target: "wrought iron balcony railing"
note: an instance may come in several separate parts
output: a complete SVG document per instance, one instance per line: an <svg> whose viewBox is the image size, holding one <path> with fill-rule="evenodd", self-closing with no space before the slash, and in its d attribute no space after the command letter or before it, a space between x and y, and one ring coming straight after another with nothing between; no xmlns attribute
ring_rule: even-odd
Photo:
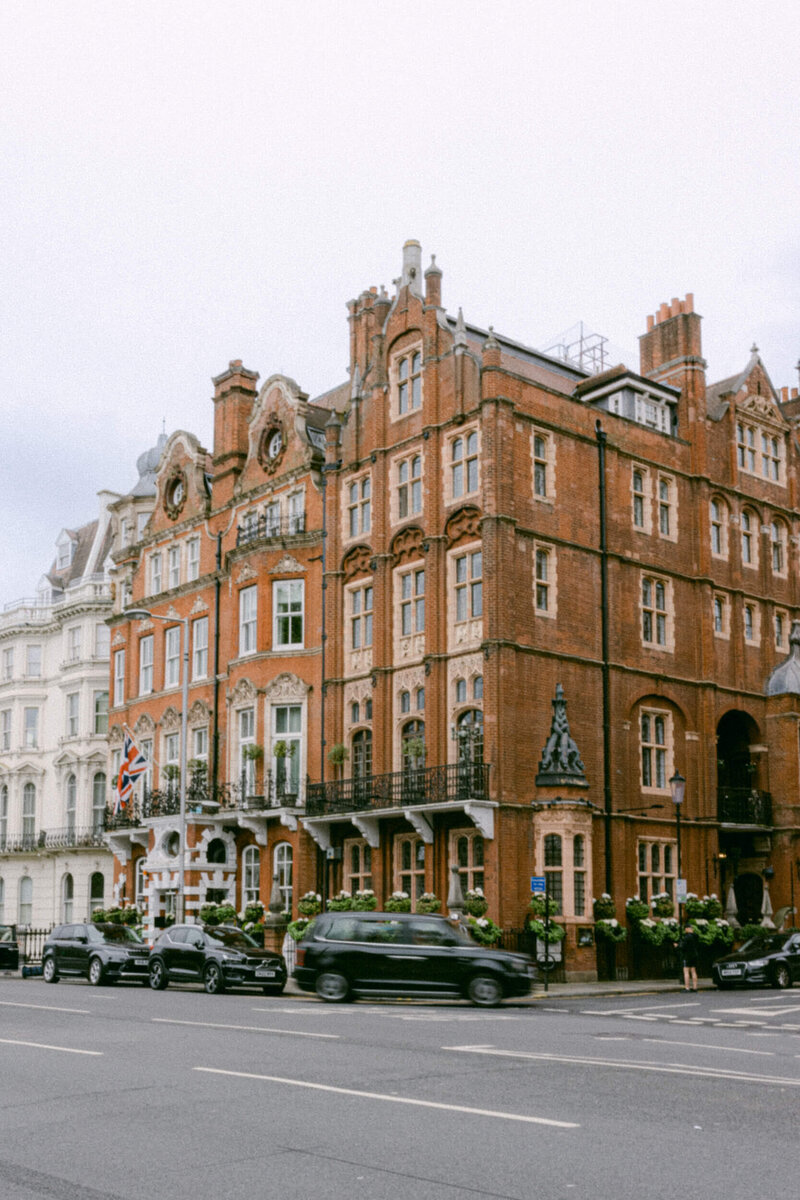
<svg viewBox="0 0 800 1200"><path fill-rule="evenodd" d="M750 788L741 787L739 788L721 788L718 792L717 813L719 822L734 824L765 826L772 826L772 798L770 793Z"/></svg>
<svg viewBox="0 0 800 1200"><path fill-rule="evenodd" d="M91 847L104 847L103 826L94 826L69 826L61 829L49 830L44 831L43 848L52 849ZM42 840L40 836L39 844L42 848Z"/></svg>
<svg viewBox="0 0 800 1200"><path fill-rule="evenodd" d="M318 816L375 809L400 808L415 805L460 801L488 799L489 764L457 763L433 767L410 769L400 772L340 780L308 785L306 805L306 816Z"/></svg>
<svg viewBox="0 0 800 1200"><path fill-rule="evenodd" d="M208 815L216 811L259 811L284 807L297 807L301 801L298 790L290 781L273 779L271 772L263 771L263 793L256 793L253 786L245 776L235 782L220 784L213 788L205 781L192 780L187 788L186 799L186 810L188 816ZM170 784L166 789L144 789L143 794L117 813L110 809L106 811L105 830L112 831L137 826L151 818L176 815L180 813L180 792L177 784Z"/></svg>
<svg viewBox="0 0 800 1200"><path fill-rule="evenodd" d="M306 531L306 516L304 511L279 518L274 518L265 513L245 520L237 527L237 545L243 545L258 540L266 540L301 534Z"/></svg>
<svg viewBox="0 0 800 1200"><path fill-rule="evenodd" d="M39 848L40 842L44 835L43 831L39 833L27 833L10 837L4 835L0 837L0 853L8 853L27 852L34 851Z"/></svg>

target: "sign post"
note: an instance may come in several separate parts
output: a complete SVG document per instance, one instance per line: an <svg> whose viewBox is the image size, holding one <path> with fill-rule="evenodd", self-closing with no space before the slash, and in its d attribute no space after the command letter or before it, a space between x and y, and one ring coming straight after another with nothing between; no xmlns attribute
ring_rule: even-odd
<svg viewBox="0 0 800 1200"><path fill-rule="evenodd" d="M544 931L545 954L544 961L544 990L547 995L549 984L549 941L550 921L548 875L543 876L532 876L530 882L532 895L544 895L545 902Z"/></svg>

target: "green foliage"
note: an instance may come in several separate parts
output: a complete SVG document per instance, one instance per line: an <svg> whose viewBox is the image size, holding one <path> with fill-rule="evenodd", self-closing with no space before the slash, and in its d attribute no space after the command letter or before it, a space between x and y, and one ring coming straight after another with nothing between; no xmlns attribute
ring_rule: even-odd
<svg viewBox="0 0 800 1200"><path fill-rule="evenodd" d="M441 909L441 901L432 893L423 893L416 902L415 911L420 914L425 914L438 913Z"/></svg>
<svg viewBox="0 0 800 1200"><path fill-rule="evenodd" d="M673 900L667 893L661 893L654 896L651 901L651 908L655 917L670 917L674 915L675 907Z"/></svg>
<svg viewBox="0 0 800 1200"><path fill-rule="evenodd" d="M261 745L254 743L249 743L242 746L242 754L245 759L255 761L260 761L263 757L263 748Z"/></svg>
<svg viewBox="0 0 800 1200"><path fill-rule="evenodd" d="M131 926L139 926L142 922L142 913L134 906L114 907L103 910L99 909L93 912L91 917L92 923L110 923Z"/></svg>
<svg viewBox="0 0 800 1200"><path fill-rule="evenodd" d="M288 757L293 758L296 752L297 747L295 742L288 743L283 740L278 740L273 745L273 754L275 758L282 759Z"/></svg>
<svg viewBox="0 0 800 1200"><path fill-rule="evenodd" d="M622 943L627 937L627 929L623 926L614 918L601 918L595 924L595 938L615 943Z"/></svg>
<svg viewBox="0 0 800 1200"><path fill-rule="evenodd" d="M546 903L544 893L537 893L532 896L528 906L528 912L533 918L544 917L546 913ZM558 904L554 899L550 898L548 904L550 916L558 915L559 908Z"/></svg>
<svg viewBox="0 0 800 1200"><path fill-rule="evenodd" d="M349 911L353 909L353 898L350 893L343 890L327 901L327 907L328 911Z"/></svg>
<svg viewBox="0 0 800 1200"><path fill-rule="evenodd" d="M468 915L477 918L484 916L488 908L488 903L481 888L467 890L465 897L465 910Z"/></svg>
<svg viewBox="0 0 800 1200"><path fill-rule="evenodd" d="M300 941L313 922L313 918L301 917L296 920L289 923L287 930L291 938L295 941Z"/></svg>
<svg viewBox="0 0 800 1200"><path fill-rule="evenodd" d="M637 894L626 901L626 916L630 922L640 921L649 917L650 911L647 902L642 900Z"/></svg>
<svg viewBox="0 0 800 1200"><path fill-rule="evenodd" d="M321 896L313 891L308 891L300 899L298 903L298 910L301 916L308 918L313 917L321 911Z"/></svg>
<svg viewBox="0 0 800 1200"><path fill-rule="evenodd" d="M643 941L654 946L660 946L669 938L676 935L673 927L661 921L653 921L649 917L639 921L634 927L637 936Z"/></svg>
<svg viewBox="0 0 800 1200"><path fill-rule="evenodd" d="M614 899L607 893L603 893L601 897L593 899L593 913L596 921L614 919L616 915L616 909Z"/></svg>
<svg viewBox="0 0 800 1200"><path fill-rule="evenodd" d="M260 901L255 901L247 904L243 910L242 918L245 923L257 923L262 921L265 908L264 904Z"/></svg>
<svg viewBox="0 0 800 1200"><path fill-rule="evenodd" d="M331 764L336 765L341 765L349 759L350 755L349 748L343 743L336 743L330 749L328 753L328 759Z"/></svg>
<svg viewBox="0 0 800 1200"><path fill-rule="evenodd" d="M528 929L540 940L546 941L551 944L560 942L564 939L566 931L562 926L554 922L550 923L546 934L546 927L543 921L537 918L533 918L528 920Z"/></svg>
<svg viewBox="0 0 800 1200"><path fill-rule="evenodd" d="M735 933L735 937L738 942L742 942L753 937L764 936L771 932L759 923L746 923Z"/></svg>
<svg viewBox="0 0 800 1200"><path fill-rule="evenodd" d="M377 898L372 890L367 889L362 891L356 891L351 900L351 909L359 911L372 911L377 909Z"/></svg>
<svg viewBox="0 0 800 1200"><path fill-rule="evenodd" d="M495 945L502 935L503 930L490 919L483 916L477 917L468 916L466 924L472 937L481 945Z"/></svg>
<svg viewBox="0 0 800 1200"><path fill-rule="evenodd" d="M411 912L411 900L408 894L404 892L394 892L386 901L384 907L385 911L390 912Z"/></svg>

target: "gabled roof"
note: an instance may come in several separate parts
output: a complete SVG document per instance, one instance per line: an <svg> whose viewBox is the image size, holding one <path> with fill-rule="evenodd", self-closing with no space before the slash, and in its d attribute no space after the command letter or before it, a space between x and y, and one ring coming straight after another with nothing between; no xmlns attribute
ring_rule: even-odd
<svg viewBox="0 0 800 1200"><path fill-rule="evenodd" d="M745 368L737 374L707 386L706 393L707 414L710 420L719 421L729 409L731 399L735 398L745 385L756 368L760 367L770 389L770 397L780 413L779 398L755 344L751 350L751 355Z"/></svg>

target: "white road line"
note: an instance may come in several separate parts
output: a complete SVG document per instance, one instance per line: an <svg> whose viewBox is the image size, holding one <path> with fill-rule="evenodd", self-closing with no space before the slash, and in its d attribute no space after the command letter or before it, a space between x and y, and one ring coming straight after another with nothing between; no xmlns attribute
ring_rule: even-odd
<svg viewBox="0 0 800 1200"><path fill-rule="evenodd" d="M721 1068L705 1067L693 1064L663 1063L632 1060L628 1061L571 1056L562 1056L546 1053L507 1051L481 1047L461 1046L450 1046L441 1049L458 1052L483 1054L500 1057L524 1059L536 1061L650 1072L685 1075L710 1079L721 1079L730 1082L751 1082L774 1085L800 1087L800 1078L763 1076Z"/></svg>
<svg viewBox="0 0 800 1200"><path fill-rule="evenodd" d="M473 1115L548 1126L564 1129L573 1129L580 1128L579 1124L553 1119L486 1109L481 1109L345 1088L274 1076L203 1067L194 1067L194 1071L276 1083L330 1093L435 1109L456 1113Z"/></svg>
<svg viewBox="0 0 800 1200"><path fill-rule="evenodd" d="M581 1015L617 1015L638 1012L653 1012L661 1010L669 1010L673 1011L682 1008L699 1006L700 1001L688 1002L684 1002L676 1001L671 1004L651 1005L641 1005L605 1010L581 1010Z"/></svg>
<svg viewBox="0 0 800 1200"><path fill-rule="evenodd" d="M30 1047L34 1048L64 1052L68 1053L92 1056L103 1056L103 1052L71 1048L67 1047L43 1044L27 1041L12 1039L0 1038L0 1043L5 1044Z"/></svg>
<svg viewBox="0 0 800 1200"><path fill-rule="evenodd" d="M651 1022L655 1022L662 1018L656 1016L632 1013L624 1013L624 1018L628 1020L635 1020Z"/></svg>
<svg viewBox="0 0 800 1200"><path fill-rule="evenodd" d="M727 1053L738 1053L762 1056L775 1056L775 1052L762 1051L758 1051L750 1049L721 1046L706 1043L677 1041L672 1039L644 1038L644 1036L641 1041L660 1045L664 1046L668 1045L685 1046L698 1050L718 1050Z"/></svg>
<svg viewBox="0 0 800 1200"><path fill-rule="evenodd" d="M285 1035L316 1039L339 1040L339 1035L320 1033L254 1026L172 1019L160 1018L151 1018L152 1023L164 1023L173 1025L190 1026L206 1028L228 1029L232 1030Z"/></svg>
<svg viewBox="0 0 800 1200"><path fill-rule="evenodd" d="M47 1005L38 1005L29 1003L0 1001L0 1005L8 1007L19 1007L66 1013L86 1015L91 1015L91 1010L84 1010Z"/></svg>

